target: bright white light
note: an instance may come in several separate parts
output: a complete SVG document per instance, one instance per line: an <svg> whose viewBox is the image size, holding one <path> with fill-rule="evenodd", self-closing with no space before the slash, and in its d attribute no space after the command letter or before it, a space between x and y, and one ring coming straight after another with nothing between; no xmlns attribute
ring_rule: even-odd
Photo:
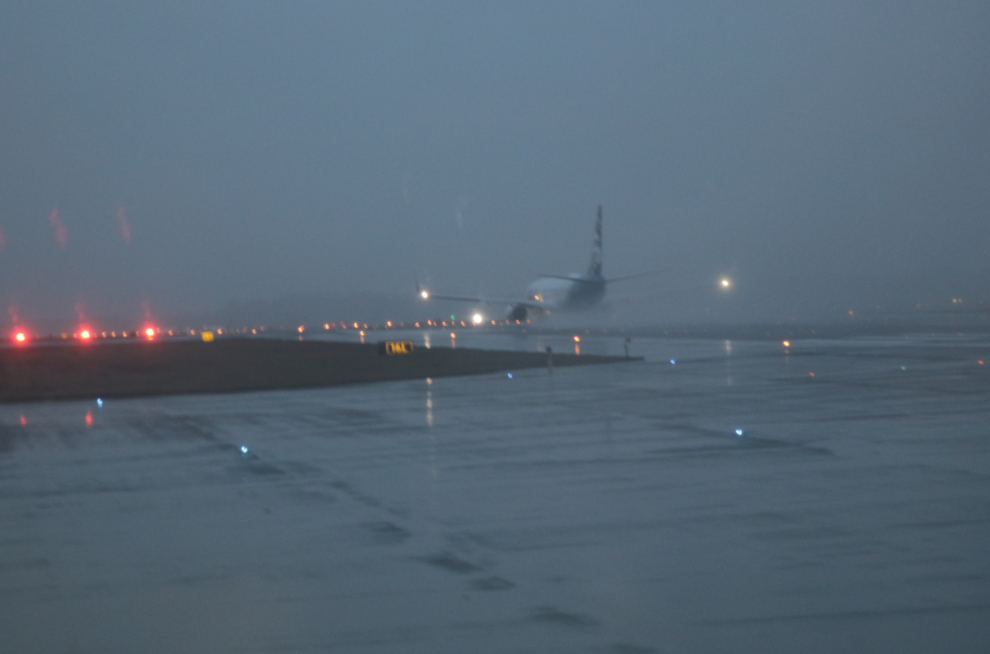
<svg viewBox="0 0 990 654"><path fill-rule="evenodd" d="M477 325L481 324L484 320L484 319L483 315L479 313L475 313L472 317L472 323L476 325Z"/></svg>
<svg viewBox="0 0 990 654"><path fill-rule="evenodd" d="M240 448L241 453L243 454L247 454L249 450L247 446L242 445Z"/></svg>
<svg viewBox="0 0 990 654"><path fill-rule="evenodd" d="M728 278L722 278L719 283L720 285L723 289L727 289L731 287L731 280Z"/></svg>
<svg viewBox="0 0 990 654"><path fill-rule="evenodd" d="M98 398L96 402L98 406L102 408L103 404L103 403L102 399Z"/></svg>
<svg viewBox="0 0 990 654"><path fill-rule="evenodd" d="M423 299L427 299L429 298L429 294L428 291L424 290L423 289L420 293L420 294Z"/></svg>
<svg viewBox="0 0 990 654"><path fill-rule="evenodd" d="M736 436L739 437L743 436L744 431L740 428L737 428L735 431Z"/></svg>

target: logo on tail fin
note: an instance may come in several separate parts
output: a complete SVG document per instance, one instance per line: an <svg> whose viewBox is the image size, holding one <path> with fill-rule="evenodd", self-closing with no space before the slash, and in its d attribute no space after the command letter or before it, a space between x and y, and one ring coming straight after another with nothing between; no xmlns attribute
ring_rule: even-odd
<svg viewBox="0 0 990 654"><path fill-rule="evenodd" d="M591 258L587 272L588 276L602 277L602 208L599 204L597 214L597 218L595 228L595 236Z"/></svg>

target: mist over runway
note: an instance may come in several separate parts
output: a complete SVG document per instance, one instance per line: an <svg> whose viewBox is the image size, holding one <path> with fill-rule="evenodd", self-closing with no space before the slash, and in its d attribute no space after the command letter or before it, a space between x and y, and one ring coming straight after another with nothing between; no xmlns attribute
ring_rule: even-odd
<svg viewBox="0 0 990 654"><path fill-rule="evenodd" d="M335 388L238 394L0 406L0 628L5 648L20 652L609 652L983 652L990 641L990 406L990 338L952 335L780 342L635 338L632 346L647 362ZM565 348L568 336L476 336L500 346ZM580 345L612 354L622 352L622 339L585 336Z"/></svg>

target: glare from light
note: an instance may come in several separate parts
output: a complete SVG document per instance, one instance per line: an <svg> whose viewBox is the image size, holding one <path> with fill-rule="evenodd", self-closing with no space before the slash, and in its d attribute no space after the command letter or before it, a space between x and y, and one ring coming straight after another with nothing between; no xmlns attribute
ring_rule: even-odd
<svg viewBox="0 0 990 654"><path fill-rule="evenodd" d="M80 332L80 338L86 340L90 339L91 337L91 333L89 330L85 329Z"/></svg>
<svg viewBox="0 0 990 654"><path fill-rule="evenodd" d="M424 290L421 290L420 295L423 299L427 299L429 298L429 294L428 291Z"/></svg>
<svg viewBox="0 0 990 654"><path fill-rule="evenodd" d="M743 429L739 428L735 429L735 431L736 437L742 437L744 433Z"/></svg>
<svg viewBox="0 0 990 654"><path fill-rule="evenodd" d="M145 334L148 339L150 339L154 338L155 334L156 333L154 328L150 327L149 327L145 329Z"/></svg>
<svg viewBox="0 0 990 654"><path fill-rule="evenodd" d="M249 449L247 446L243 445L239 447L242 454L247 454L249 450Z"/></svg>
<svg viewBox="0 0 990 654"><path fill-rule="evenodd" d="M574 341L576 342L580 342L580 337L576 335L573 338Z"/></svg>
<svg viewBox="0 0 990 654"><path fill-rule="evenodd" d="M786 340L785 339L782 343L785 348L791 347L790 346L790 341Z"/></svg>
<svg viewBox="0 0 990 654"><path fill-rule="evenodd" d="M305 332L304 331L304 326L300 325L298 328L298 332L301 333Z"/></svg>
<svg viewBox="0 0 990 654"><path fill-rule="evenodd" d="M15 336L16 341L17 341L22 343L26 341L26 337L25 333L21 332L17 332Z"/></svg>
<svg viewBox="0 0 990 654"><path fill-rule="evenodd" d="M483 314L479 313L475 313L472 317L472 323L476 325L480 325L484 320Z"/></svg>
<svg viewBox="0 0 990 654"><path fill-rule="evenodd" d="M451 332L450 336L453 340L454 339L456 338L456 334L452 332Z"/></svg>

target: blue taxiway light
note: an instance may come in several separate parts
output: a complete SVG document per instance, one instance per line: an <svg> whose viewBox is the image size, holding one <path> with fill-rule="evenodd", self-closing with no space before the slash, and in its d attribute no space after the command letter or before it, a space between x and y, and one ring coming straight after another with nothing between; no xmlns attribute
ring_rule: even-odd
<svg viewBox="0 0 990 654"><path fill-rule="evenodd" d="M507 375L509 379L512 379L513 377L512 373L508 373L508 375Z"/></svg>
<svg viewBox="0 0 990 654"><path fill-rule="evenodd" d="M103 404L103 403L102 399L99 398L96 400L97 406L102 408Z"/></svg>
<svg viewBox="0 0 990 654"><path fill-rule="evenodd" d="M673 359L671 359L670 362L671 365L675 365L676 363L677 362Z"/></svg>

